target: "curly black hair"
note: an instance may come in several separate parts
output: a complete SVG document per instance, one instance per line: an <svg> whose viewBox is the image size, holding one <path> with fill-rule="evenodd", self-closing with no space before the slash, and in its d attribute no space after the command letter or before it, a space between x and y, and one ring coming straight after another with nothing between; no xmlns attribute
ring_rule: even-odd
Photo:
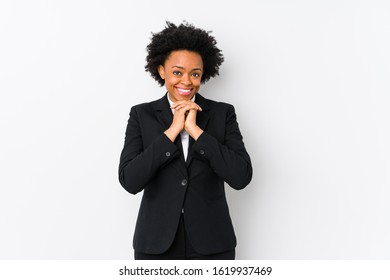
<svg viewBox="0 0 390 280"><path fill-rule="evenodd" d="M162 86L164 85L164 81L160 76L158 72L159 65L163 65L172 51L179 50L186 50L196 52L201 56L203 63L203 72L201 82L204 83L212 77L219 75L219 67L224 60L221 50L216 47L216 41L214 37L210 35L211 31L206 31L185 22L177 26L173 23L166 21L167 27L160 32L152 34L151 42L147 47L147 53L145 70L149 72L154 79Z"/></svg>

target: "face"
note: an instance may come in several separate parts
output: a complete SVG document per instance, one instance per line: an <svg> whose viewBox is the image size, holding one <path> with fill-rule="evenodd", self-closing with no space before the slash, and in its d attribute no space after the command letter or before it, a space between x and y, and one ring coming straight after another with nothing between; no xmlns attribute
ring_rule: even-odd
<svg viewBox="0 0 390 280"><path fill-rule="evenodd" d="M203 70L203 62L201 56L195 52L184 50L179 50L171 52L163 65L160 65L158 69L161 78L165 80L165 85L169 95L170 99L174 102L182 100L190 100L198 91L200 87Z"/></svg>

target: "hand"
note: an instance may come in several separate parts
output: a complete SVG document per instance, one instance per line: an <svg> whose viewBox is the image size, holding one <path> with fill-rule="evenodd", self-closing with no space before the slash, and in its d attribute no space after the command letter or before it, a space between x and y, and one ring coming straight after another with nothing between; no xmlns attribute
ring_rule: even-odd
<svg viewBox="0 0 390 280"><path fill-rule="evenodd" d="M198 130L202 130L196 125L196 112L202 110L200 106L194 102L190 100L183 101L178 101L174 103L171 107L174 111L173 120L171 126L164 132L173 143L177 136L184 128L192 137L196 136L196 140L200 135ZM188 122L187 119L189 115Z"/></svg>
<svg viewBox="0 0 390 280"><path fill-rule="evenodd" d="M196 120L197 110L193 109L191 109L188 113L187 117L186 118L184 128L194 140L197 140L199 136L203 133L203 130L196 124Z"/></svg>

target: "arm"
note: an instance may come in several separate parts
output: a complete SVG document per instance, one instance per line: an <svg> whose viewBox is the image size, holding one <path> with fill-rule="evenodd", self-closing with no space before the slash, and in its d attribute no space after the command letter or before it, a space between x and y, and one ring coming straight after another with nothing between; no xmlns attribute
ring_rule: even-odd
<svg viewBox="0 0 390 280"><path fill-rule="evenodd" d="M250 157L246 151L238 125L235 112L233 106L230 106L226 115L225 134L225 144L220 143L217 139L205 131L198 137L192 147L192 153L193 157L206 161L214 171L218 175L233 188L238 190L243 188L248 185L252 177L252 167Z"/></svg>
<svg viewBox="0 0 390 280"><path fill-rule="evenodd" d="M159 169L169 163L173 159L179 156L179 151L175 144L163 133L159 136L147 147L143 148L142 134L137 111L135 107L133 107L130 112L130 116L127 127L124 147L121 154L119 168L119 180L122 186L130 193L135 194L143 190L150 180L155 176Z"/></svg>

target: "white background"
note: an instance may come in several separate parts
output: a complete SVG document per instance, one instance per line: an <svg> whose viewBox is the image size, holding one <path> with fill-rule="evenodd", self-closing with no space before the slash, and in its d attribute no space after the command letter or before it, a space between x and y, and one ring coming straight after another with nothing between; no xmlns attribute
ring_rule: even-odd
<svg viewBox="0 0 390 280"><path fill-rule="evenodd" d="M390 125L390 51L390 2L386 0L276 1L173 1L107 1L102 0L44 1L20 1L0 0L0 254L1 259L132 259L132 237L141 195L132 196L121 187L116 176L130 106L159 98L166 92L144 70L146 50L151 34L164 28L166 19L177 24L184 20L212 32L225 56L219 77L207 83L200 91L205 97L234 104L243 136L254 167L254 177L249 186L240 192L227 187L229 204L238 240L237 259L390 259L390 253Z"/></svg>

